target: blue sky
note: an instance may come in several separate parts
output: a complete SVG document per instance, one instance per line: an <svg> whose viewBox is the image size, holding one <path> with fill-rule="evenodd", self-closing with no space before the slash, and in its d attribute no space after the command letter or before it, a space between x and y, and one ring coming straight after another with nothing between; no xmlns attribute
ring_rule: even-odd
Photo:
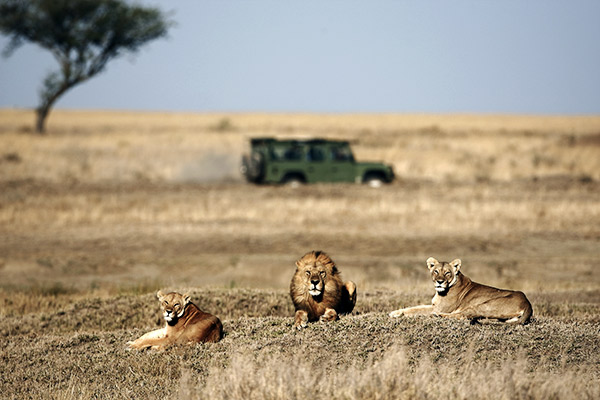
<svg viewBox="0 0 600 400"><path fill-rule="evenodd" d="M104 73L66 93L57 104L57 108L227 112L343 112L579 114L600 114L600 1L427 1L351 1L220 1L186 0L168 1L146 0L142 2L170 12L177 25L170 30L169 37L151 43L135 55L113 60ZM39 88L45 74L58 67L49 52L32 45L24 45L8 58L0 59L0 107L36 107ZM7 38L0 36L0 47L5 48Z"/></svg>

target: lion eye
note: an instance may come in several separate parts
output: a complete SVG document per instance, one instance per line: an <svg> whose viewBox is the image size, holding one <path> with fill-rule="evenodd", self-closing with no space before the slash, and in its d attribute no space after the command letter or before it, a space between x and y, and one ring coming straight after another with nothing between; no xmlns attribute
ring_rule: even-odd
<svg viewBox="0 0 600 400"><path fill-rule="evenodd" d="M325 278L326 274L326 272L325 271L321 271L320 273L321 277Z"/></svg>
<svg viewBox="0 0 600 400"><path fill-rule="evenodd" d="M450 272L446 272L445 275L446 276L451 276L451 273Z"/></svg>
<svg viewBox="0 0 600 400"><path fill-rule="evenodd" d="M434 274L439 274L439 271L438 270L434 270Z"/></svg>
<svg viewBox="0 0 600 400"><path fill-rule="evenodd" d="M310 271L306 270L308 271L305 271L305 274L308 276L310 276Z"/></svg>

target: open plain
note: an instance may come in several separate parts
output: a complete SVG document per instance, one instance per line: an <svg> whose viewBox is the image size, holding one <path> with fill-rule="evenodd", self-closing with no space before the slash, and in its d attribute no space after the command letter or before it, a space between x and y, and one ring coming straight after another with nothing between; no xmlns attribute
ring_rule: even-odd
<svg viewBox="0 0 600 400"><path fill-rule="evenodd" d="M427 115L306 115L157 113L57 110L50 115L47 135L33 134L33 111L0 109L0 398L172 398L289 399L312 398L357 399L367 398L600 399L600 273L600 117ZM393 165L398 180L377 190L357 185L320 185L299 187L255 186L243 182L236 168L249 138L259 136L347 138L352 141L357 160L380 160ZM479 283L524 291L533 304L534 320L527 325L478 324L432 317L390 319L386 314L395 309L429 302L434 293L424 261L430 256L449 261L461 257L464 273ZM332 323L314 323L300 333L292 328L294 311L287 291L296 259L312 249L323 249L335 260L344 277L357 283L359 295L354 313ZM200 308L222 318L226 337L219 343L141 352L127 351L125 343L162 324L155 294L157 289L187 290Z"/></svg>

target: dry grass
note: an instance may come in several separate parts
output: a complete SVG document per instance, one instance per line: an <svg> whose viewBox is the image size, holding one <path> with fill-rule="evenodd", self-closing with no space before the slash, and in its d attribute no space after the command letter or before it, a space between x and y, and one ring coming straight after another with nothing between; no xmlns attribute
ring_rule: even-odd
<svg viewBox="0 0 600 400"><path fill-rule="evenodd" d="M457 364L455 360L442 360L435 362L426 356L415 362L408 357L404 348L389 350L381 359L356 361L352 364L331 370L324 369L322 364L309 361L305 357L297 356L282 360L278 356L256 357L246 354L235 356L224 372L222 367L211 368L205 385L193 381L194 372L185 370L182 374L182 385L179 395L185 398L212 399L291 399L314 398L339 399L400 399L445 398L449 396L456 399L530 399L573 398L574 394L579 398L593 399L600 395L600 388L588 384L597 377L586 371L575 372L564 367L552 372L537 372L527 361L526 356L508 356L500 362L480 361L471 347L460 357L461 363Z"/></svg>
<svg viewBox="0 0 600 400"><path fill-rule="evenodd" d="M581 184L564 180L556 186L526 182L508 185L490 184L471 185L459 184L411 185L393 185L377 191L354 185L321 185L291 190L284 188L235 185L196 186L138 184L134 186L88 185L53 185L25 182L0 184L5 196L0 215L0 224L11 225L15 230L75 228L88 226L105 227L123 224L136 225L148 224L175 232L207 227L227 233L239 228L241 224L258 234L277 233L289 230L289 223L314 232L321 230L322 221L327 221L330 233L377 234L383 231L397 236L410 227L411 235L423 236L435 232L440 234L477 232L481 234L521 233L576 229L581 233L596 232L596 226L585 223L590 219L600 219L600 211L596 202L596 184ZM344 196L336 196L341 190ZM445 218L450 213L452 220Z"/></svg>
<svg viewBox="0 0 600 400"><path fill-rule="evenodd" d="M157 302L152 294L117 296L107 299L88 298L50 312L3 318L0 322L2 373L1 393L3 398L88 398L99 397L122 398L306 398L414 398L452 396L465 399L472 393L476 398L571 399L597 398L598 386L590 384L600 373L596 355L600 348L598 338L599 292L589 299L575 301L582 309L575 315L566 309L540 312L531 324L524 326L470 325L466 322L432 318L391 319L383 312L399 302L416 301L408 296L390 291L362 293L355 313L331 324L314 323L302 332L294 331L291 306L286 291L259 290L195 289L192 293L197 304L207 311L219 310L227 334L220 343L168 349L164 352L128 352L124 342L158 326L160 320Z"/></svg>
<svg viewBox="0 0 600 400"><path fill-rule="evenodd" d="M50 116L48 137L30 133L33 112L0 109L0 398L340 398L395 398L598 399L599 353L600 280L595 272L600 249L600 117L551 117L386 115L217 115L57 111ZM324 136L356 140L357 159L378 158L393 163L400 180L380 190L351 185L319 185L300 188L258 187L242 183L235 168L248 137L260 135ZM441 259L462 258L464 272L478 282L526 291L534 307L534 321L527 326L479 325L433 318L389 320L386 313L396 308L428 302L433 294L423 261L431 255ZM287 292L296 259L310 249L325 249L340 267L344 277L358 283L359 297L354 314L331 324L314 323L302 332L293 331L293 310ZM227 336L219 344L174 348L164 352L127 352L124 343L161 324L158 305L153 294L159 287L190 291L198 306L222 318Z"/></svg>
<svg viewBox="0 0 600 400"><path fill-rule="evenodd" d="M227 179L240 180L237 170L240 154L251 136L314 136L351 139L358 142L355 151L359 159L380 159L392 164L400 178L406 180L458 181L507 180L554 176L574 176L584 179L600 180L600 116L569 117L436 115L364 115L182 114L62 111L58 110L50 115L47 137L41 139L30 133L33 112L21 110L0 110L0 134L5 145L0 156L7 160L22 160L5 162L0 172L3 179L33 178L56 181L70 180L83 182L157 180L187 182L202 182Z"/></svg>

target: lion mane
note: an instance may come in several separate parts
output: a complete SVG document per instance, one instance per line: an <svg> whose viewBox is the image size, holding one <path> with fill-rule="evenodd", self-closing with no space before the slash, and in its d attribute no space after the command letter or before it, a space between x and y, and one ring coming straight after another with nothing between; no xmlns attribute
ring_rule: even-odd
<svg viewBox="0 0 600 400"><path fill-rule="evenodd" d="M296 270L290 285L290 295L295 308L295 321L294 326L298 329L306 328L308 321L332 321L337 319L338 315L352 312L355 305L357 292L355 283L351 281L343 282L340 273L332 259L322 251L310 251L295 262Z"/></svg>
<svg viewBox="0 0 600 400"><path fill-rule="evenodd" d="M192 302L188 294L182 294L175 292L164 294L159 290L157 294L166 324L164 328L152 331L145 334L132 342L128 342L129 348L136 349L152 348L155 349L163 349L168 346L176 344L185 344L205 342L217 342L223 337L223 327L221 322L218 317L202 311Z"/></svg>
<svg viewBox="0 0 600 400"><path fill-rule="evenodd" d="M474 282L460 271L462 261L458 258L451 262L440 262L431 256L426 262L436 291L431 305L423 305L396 310L390 313L391 317L422 315L435 315L445 317L461 319L468 319L475 322L481 319L492 319L507 323L524 324L528 323L533 313L531 304L523 292L495 288Z"/></svg>

